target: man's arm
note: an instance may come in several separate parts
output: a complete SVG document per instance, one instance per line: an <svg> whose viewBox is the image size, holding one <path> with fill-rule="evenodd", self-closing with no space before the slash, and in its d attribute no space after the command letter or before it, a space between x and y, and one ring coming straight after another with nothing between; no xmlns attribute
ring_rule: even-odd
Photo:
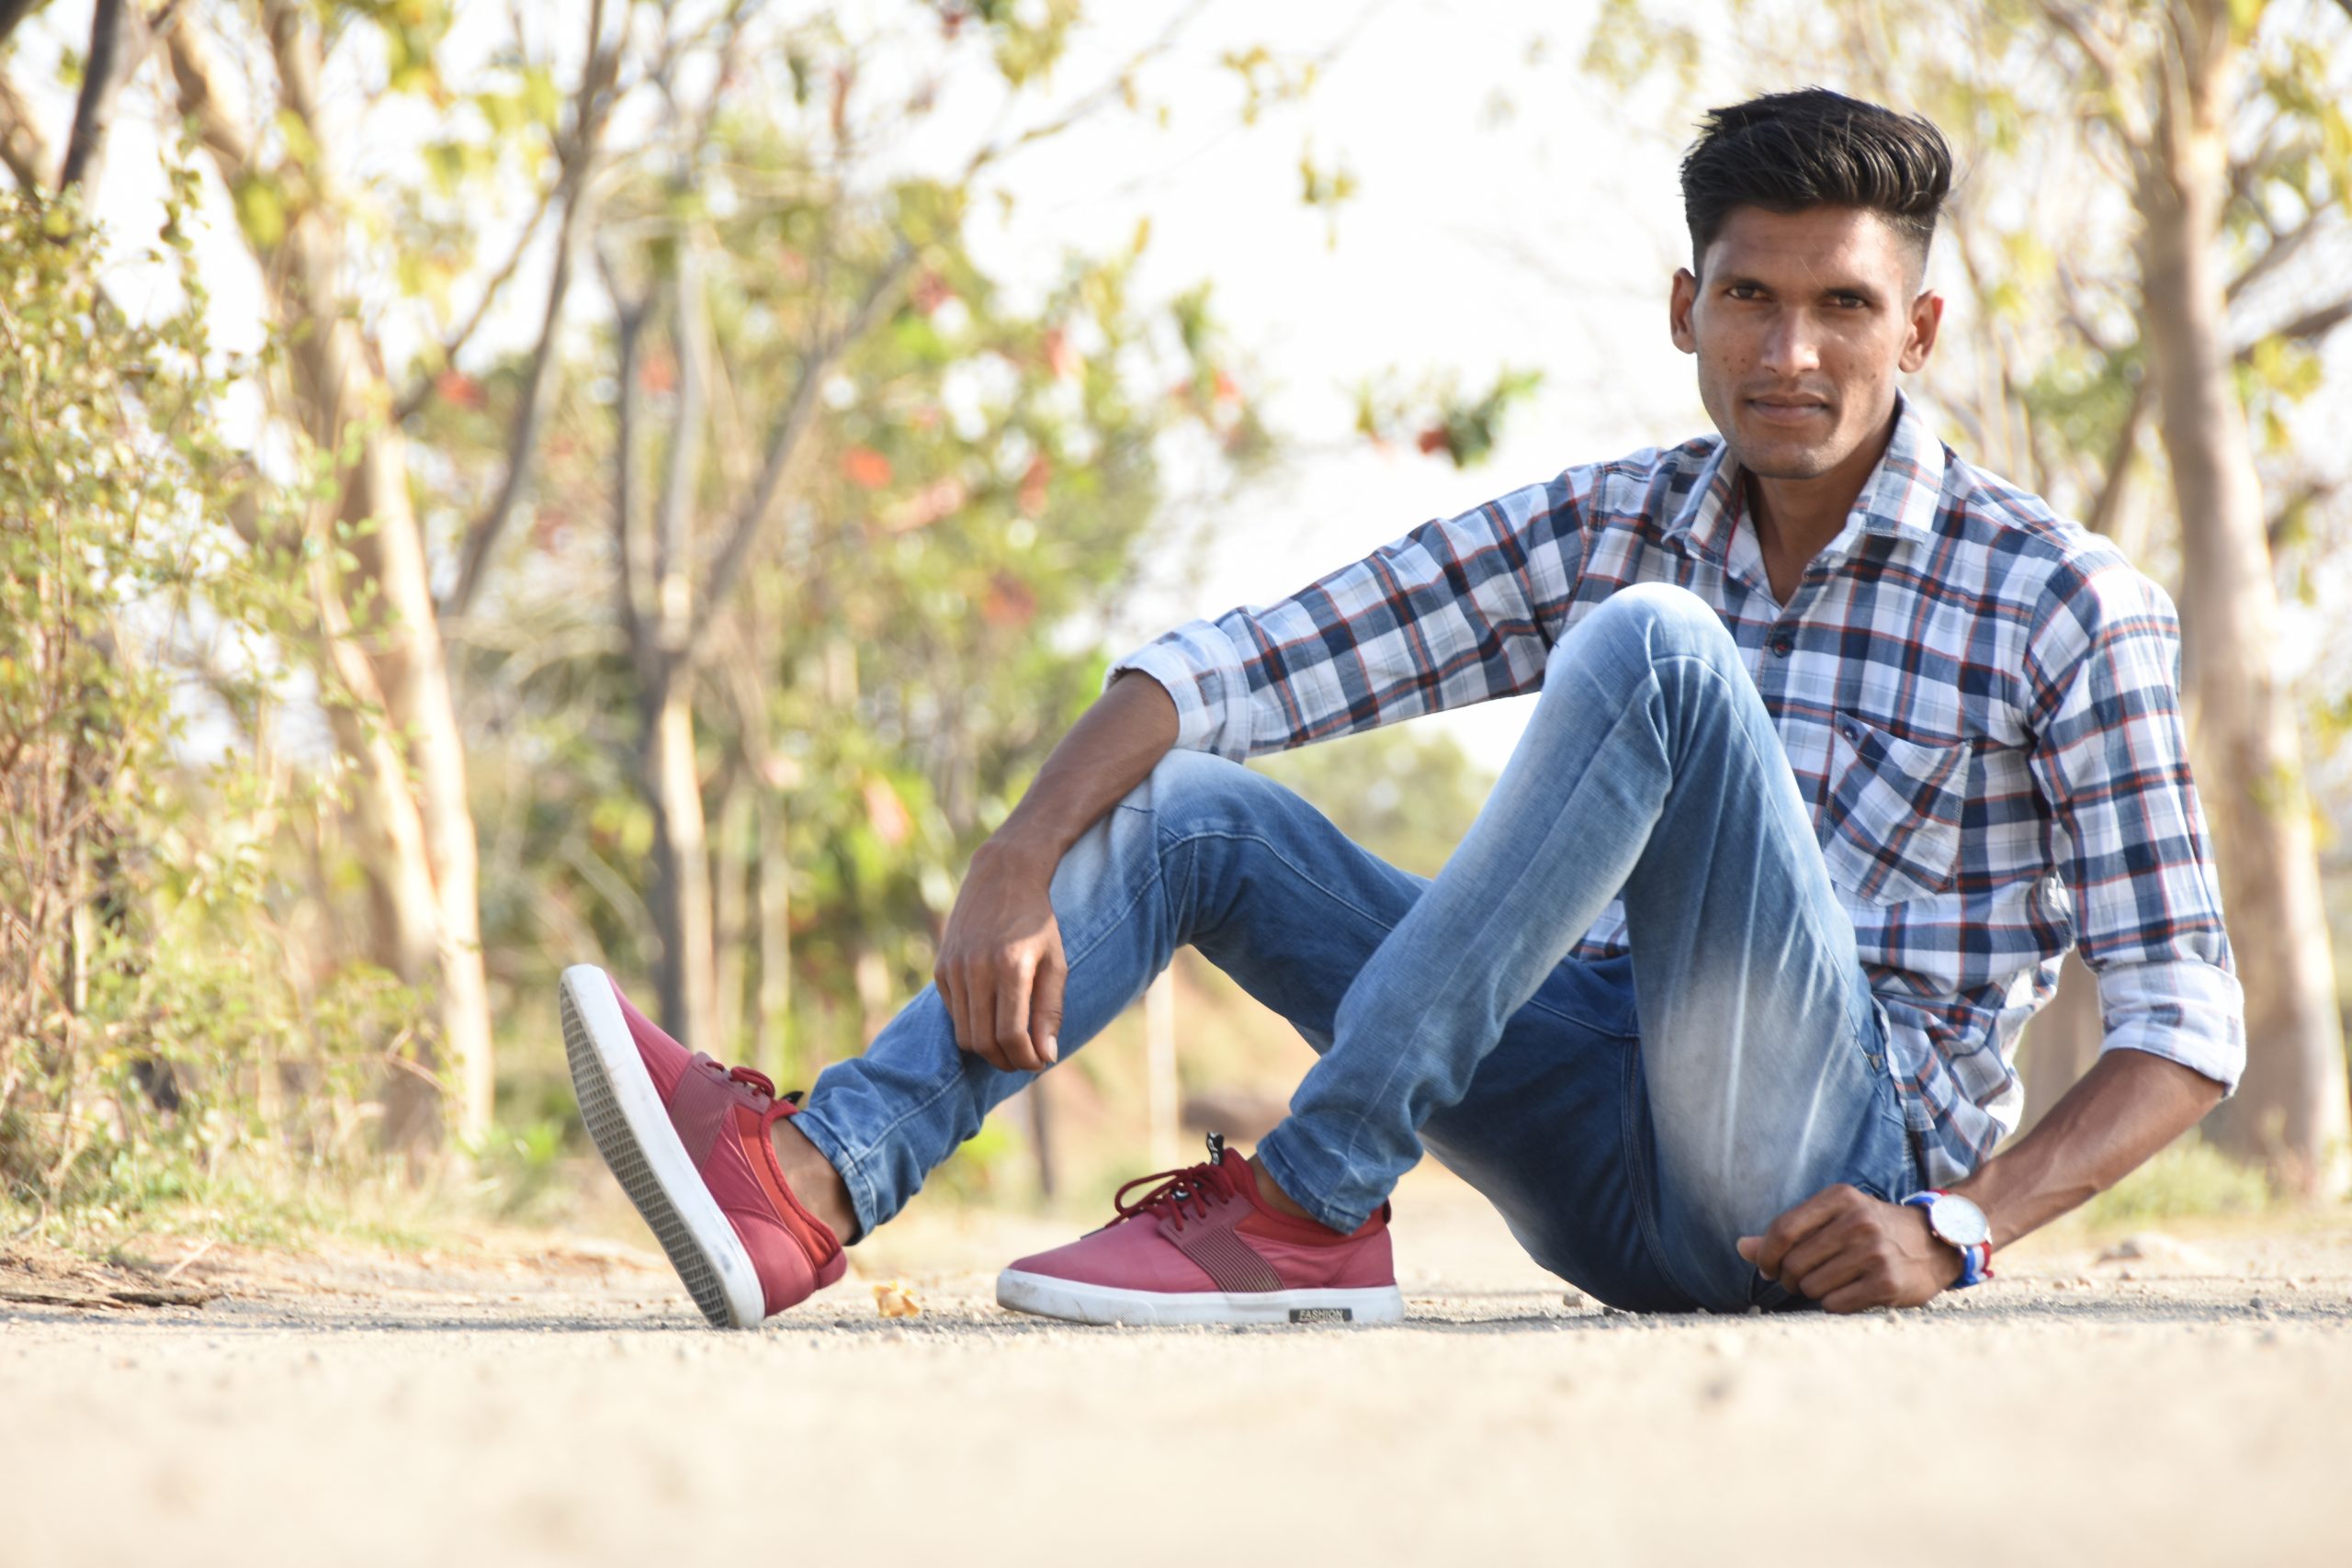
<svg viewBox="0 0 2352 1568"><path fill-rule="evenodd" d="M1124 660L1104 694L1059 744L1015 811L976 854L951 915L933 975L963 1049L1006 1069L1037 1070L1055 1059L1066 969L1047 889L1068 848L1177 745L1239 760L1447 707L1534 689L1540 683L1553 624L1565 613L1580 568L1579 506L1598 470L1575 470L1453 518L1431 523L1273 604L1182 626Z"/></svg>
<svg viewBox="0 0 2352 1568"><path fill-rule="evenodd" d="M2147 1053L2130 1049L2107 1052L2027 1135L1950 1190L1969 1198L1986 1213L1996 1250L2106 1190L2193 1125L2222 1098L2222 1085L2186 1066ZM1962 1268L1959 1251L1932 1235L1923 1209L1878 1201L1848 1185L1826 1190L1779 1217L1762 1237L1741 1238L1738 1250L1765 1274L1838 1313L1922 1304L1958 1280Z"/></svg>
<svg viewBox="0 0 2352 1568"><path fill-rule="evenodd" d="M1088 828L1146 778L1178 739L1177 709L1156 680L1124 671L1056 747L1017 807L974 855L948 920L933 976L962 1048L1001 1068L1037 1071L1056 1060L1067 966L1049 897L1050 879L1066 852Z"/></svg>

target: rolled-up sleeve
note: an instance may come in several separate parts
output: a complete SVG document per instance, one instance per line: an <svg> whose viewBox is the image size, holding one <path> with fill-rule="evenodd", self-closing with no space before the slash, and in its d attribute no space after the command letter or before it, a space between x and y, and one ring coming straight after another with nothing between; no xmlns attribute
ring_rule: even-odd
<svg viewBox="0 0 2352 1568"><path fill-rule="evenodd" d="M1434 521L1269 607L1245 607L1182 626L1114 663L1108 676L1137 669L1167 688L1179 711L1179 745L1239 760L1428 713L1535 690L1582 565L1577 500L1582 470L1572 470L1548 484L1531 486L1448 520Z"/></svg>
<svg viewBox="0 0 2352 1568"><path fill-rule="evenodd" d="M2172 604L2162 592L2111 550L2081 558L2056 577L2039 605L2028 660L2034 714L2031 766L2058 830L2058 863L2073 894L2078 949L2099 982L2104 1050L2132 1049L2173 1060L2233 1090L2245 1066L2244 1000L2226 933L2211 840L2191 775L2179 703L2179 633Z"/></svg>

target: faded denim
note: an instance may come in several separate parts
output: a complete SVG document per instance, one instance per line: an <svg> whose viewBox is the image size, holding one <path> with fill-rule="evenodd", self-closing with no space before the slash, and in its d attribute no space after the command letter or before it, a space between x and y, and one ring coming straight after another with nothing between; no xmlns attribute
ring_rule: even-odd
<svg viewBox="0 0 2352 1568"><path fill-rule="evenodd" d="M1642 1310L1800 1305L1737 1257L1733 1243L1820 1188L1843 1181L1892 1199L1921 1184L1885 1056L1884 1027L1792 773L1735 644L1705 604L1679 588L1642 585L1620 592L1555 646L1528 730L1474 826L1433 882L1397 871L1352 843L1304 799L1245 767L1198 752L1173 752L1066 855L1050 889L1070 969L1059 1043L1065 1058L1136 998L1187 942L1322 1052L1258 1155L1282 1186L1326 1224L1352 1229L1427 1150L1482 1190L1537 1261L1607 1303ZM827 1068L797 1123L842 1172L864 1234L890 1218L992 1107L1028 1080L958 1052L945 1008L927 987L857 1059ZM1590 962L1570 956L1578 939L1622 888L1632 954Z"/></svg>

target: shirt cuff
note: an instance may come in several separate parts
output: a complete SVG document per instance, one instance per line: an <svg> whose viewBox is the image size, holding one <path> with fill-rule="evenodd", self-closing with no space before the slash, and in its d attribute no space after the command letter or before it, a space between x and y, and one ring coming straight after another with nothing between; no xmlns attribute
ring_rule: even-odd
<svg viewBox="0 0 2352 1568"><path fill-rule="evenodd" d="M1180 723L1177 748L1210 752L1237 761L1248 760L1254 718L1242 659L1231 638L1216 624L1203 620L1186 624L1120 659L1106 672L1105 686L1123 671L1136 670L1151 677L1166 690L1176 706Z"/></svg>
<svg viewBox="0 0 2352 1568"><path fill-rule="evenodd" d="M2132 1048L2176 1062L2223 1086L2225 1095L2234 1092L2245 1065L2243 987L2232 973L2217 965L2194 959L2143 962L2111 962L2098 973L2104 1032L2101 1052Z"/></svg>

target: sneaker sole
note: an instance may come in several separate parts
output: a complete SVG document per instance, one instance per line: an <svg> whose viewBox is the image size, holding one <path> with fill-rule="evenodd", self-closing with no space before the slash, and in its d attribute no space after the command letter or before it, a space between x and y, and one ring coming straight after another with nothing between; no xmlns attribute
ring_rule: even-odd
<svg viewBox="0 0 2352 1568"><path fill-rule="evenodd" d="M752 1258L706 1186L677 1134L618 1005L610 978L597 966L568 967L560 982L560 1016L568 1062L582 1117L600 1154L662 1247L698 1308L713 1327L757 1329L764 1315L764 1297Z"/></svg>
<svg viewBox="0 0 2352 1568"><path fill-rule="evenodd" d="M1400 1292L1394 1286L1351 1289L1308 1289L1259 1293L1147 1292L1084 1283L1008 1269L998 1276L997 1300L1005 1308L1069 1322L1096 1325L1198 1325L1392 1324L1403 1321L1405 1314Z"/></svg>

